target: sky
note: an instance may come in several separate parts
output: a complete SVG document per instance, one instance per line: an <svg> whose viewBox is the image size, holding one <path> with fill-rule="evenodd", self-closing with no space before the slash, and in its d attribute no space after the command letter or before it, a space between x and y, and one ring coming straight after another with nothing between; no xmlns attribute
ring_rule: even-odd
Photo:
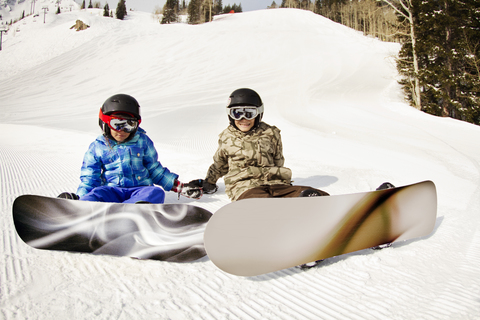
<svg viewBox="0 0 480 320"><path fill-rule="evenodd" d="M224 6L229 5L227 4L233 5L234 3L242 5L243 12L256 10L265 9L272 4L273 0L223 0L222 2ZM127 7L128 9L132 8L138 11L153 12L156 6L163 7L165 0L126 0ZM116 8L118 1L116 0L108 0L110 8ZM277 4L281 3L281 0L276 1Z"/></svg>

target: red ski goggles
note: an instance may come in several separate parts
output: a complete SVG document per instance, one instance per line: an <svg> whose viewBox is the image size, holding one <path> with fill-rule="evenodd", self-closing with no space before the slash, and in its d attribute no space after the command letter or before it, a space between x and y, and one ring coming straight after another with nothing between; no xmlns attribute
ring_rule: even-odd
<svg viewBox="0 0 480 320"><path fill-rule="evenodd" d="M113 130L118 132L123 131L129 133L131 133L137 130L140 123L141 123L141 118L140 120L136 118L132 115L128 115L124 113L114 113L111 115L107 115L103 114L102 110L100 108L99 118L105 123Z"/></svg>

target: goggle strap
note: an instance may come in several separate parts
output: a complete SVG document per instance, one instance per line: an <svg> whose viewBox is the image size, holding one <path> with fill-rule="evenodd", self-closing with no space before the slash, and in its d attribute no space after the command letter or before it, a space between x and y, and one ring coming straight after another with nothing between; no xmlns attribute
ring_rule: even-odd
<svg viewBox="0 0 480 320"><path fill-rule="evenodd" d="M123 121L132 121L132 120L136 121L136 125L132 130L132 131L139 127L140 123L141 123L141 119L137 119L132 115L131 119L128 119L120 117L115 117L115 115L112 116L103 114L103 112L101 108L100 107L99 116L100 120L104 123L111 129L117 131L119 131L113 127L111 122L113 119L117 119ZM121 131L130 132L128 129L126 130L119 130Z"/></svg>
<svg viewBox="0 0 480 320"><path fill-rule="evenodd" d="M100 121L101 119L104 123L109 124L109 123L112 118L112 116L107 115L103 114L102 110L100 107L99 115ZM139 126L141 123L141 119L137 119L138 123ZM119 116L118 118L120 118Z"/></svg>
<svg viewBox="0 0 480 320"><path fill-rule="evenodd" d="M110 119L110 117L104 114L103 113L101 108L100 107L99 117L101 121L107 124L109 123Z"/></svg>
<svg viewBox="0 0 480 320"><path fill-rule="evenodd" d="M257 107L257 113L260 114L264 112L264 105L263 104L259 107Z"/></svg>

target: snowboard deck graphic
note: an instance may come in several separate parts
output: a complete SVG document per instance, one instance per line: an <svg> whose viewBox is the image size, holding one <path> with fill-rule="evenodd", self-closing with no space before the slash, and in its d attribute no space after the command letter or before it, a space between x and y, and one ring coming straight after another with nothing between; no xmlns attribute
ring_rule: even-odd
<svg viewBox="0 0 480 320"><path fill-rule="evenodd" d="M225 272L241 276L254 276L293 267L310 262L385 244L425 236L432 232L436 223L437 198L435 184L429 180L421 183L396 188L362 193L319 197L263 199L247 199L234 202L218 210L208 222L204 235L205 248L209 257L214 264Z"/></svg>
<svg viewBox="0 0 480 320"><path fill-rule="evenodd" d="M62 199L31 195L22 195L15 200L13 206L13 218L17 234L29 246L40 249L123 256L142 259L150 259L174 262L188 262L196 260L206 255L203 240L203 235L206 224L212 215L209 211L195 206L184 204L131 204L92 202Z"/></svg>

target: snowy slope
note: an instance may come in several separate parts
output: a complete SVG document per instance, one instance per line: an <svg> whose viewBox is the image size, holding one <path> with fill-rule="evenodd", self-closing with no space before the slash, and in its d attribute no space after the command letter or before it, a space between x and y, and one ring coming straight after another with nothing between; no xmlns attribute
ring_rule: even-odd
<svg viewBox="0 0 480 320"><path fill-rule="evenodd" d="M4 134L0 136L0 255L0 318L9 319L347 319L480 319L480 204L480 127L454 120L434 117L412 109L402 100L393 58L400 47L395 44L381 43L312 13L298 10L278 9L235 14L204 25L159 25L146 13L130 12L126 21L101 17L101 10L74 11L55 16L52 9L44 19L30 17L18 23L19 32L10 31L4 38L0 59L0 121ZM97 117L99 107L107 97L119 92L134 95L142 105L143 127L155 143L162 163L186 181L204 176L216 149L217 135L228 125L224 109L229 94L239 87L251 87L261 94L266 109L263 121L281 128L287 166L293 170L295 183L311 185L335 194L368 191L385 181L401 185L429 179L436 183L438 194L438 216L435 231L426 238L395 245L382 251L367 250L334 258L307 272L291 269L252 278L234 277L219 270L206 258L191 265L40 251L29 248L16 237L11 216L14 197L27 193L54 196L63 191L75 191L83 155L89 144L99 133ZM180 200L207 208L213 212L228 202L222 180L219 192L198 201ZM78 18L91 26L80 33L70 29ZM177 202L176 195L169 192L166 202Z"/></svg>
<svg viewBox="0 0 480 320"><path fill-rule="evenodd" d="M56 3L59 3L61 12L68 12L80 10L80 4L73 0L58 0L54 1L50 0L37 0L33 1L19 0L0 0L0 14L2 17L0 24L9 24L18 20L23 16L35 15L39 21L43 22L44 13L55 13L58 7Z"/></svg>

